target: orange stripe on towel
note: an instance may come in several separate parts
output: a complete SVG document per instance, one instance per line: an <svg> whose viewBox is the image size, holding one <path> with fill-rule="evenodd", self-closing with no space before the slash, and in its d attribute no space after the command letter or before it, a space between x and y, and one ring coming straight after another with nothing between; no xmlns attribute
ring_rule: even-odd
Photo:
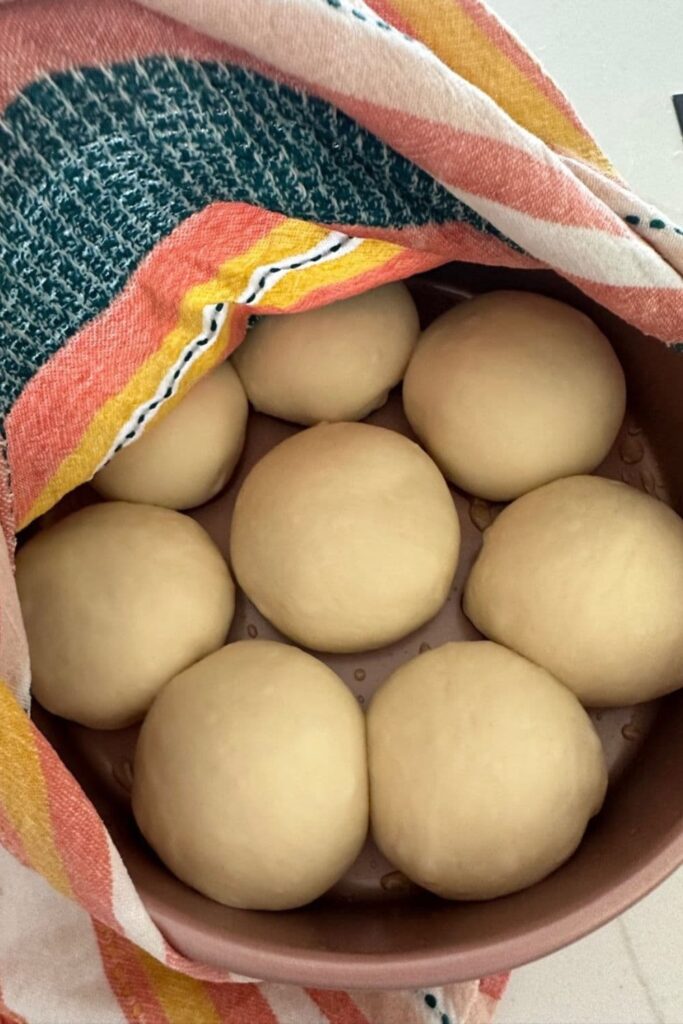
<svg viewBox="0 0 683 1024"><path fill-rule="evenodd" d="M41 737L36 746L45 782L55 843L60 851L74 898L107 925L118 928L113 909L112 876L109 850L102 821L76 781L61 762L52 748Z"/></svg>
<svg viewBox="0 0 683 1024"><path fill-rule="evenodd" d="M133 944L110 929L93 919L93 925L104 970L112 990L129 1024L171 1024L157 996L140 959L140 952Z"/></svg>
<svg viewBox="0 0 683 1024"><path fill-rule="evenodd" d="M368 1018L362 1013L352 996L345 992L328 990L312 989L306 989L308 994L327 1017L331 1024L369 1024Z"/></svg>
<svg viewBox="0 0 683 1024"><path fill-rule="evenodd" d="M0 682L0 720L3 724L2 742L0 746L0 802L5 815L20 838L25 851L27 864L42 874L58 891L67 896L72 895L68 877L55 841L46 783L37 744L45 741L5 685Z"/></svg>
<svg viewBox="0 0 683 1024"><path fill-rule="evenodd" d="M249 983L239 984L211 984L206 986L209 995L216 1008L222 1024L271 1024L277 1024L278 1020L257 985ZM279 1024L288 1024L282 1020Z"/></svg>

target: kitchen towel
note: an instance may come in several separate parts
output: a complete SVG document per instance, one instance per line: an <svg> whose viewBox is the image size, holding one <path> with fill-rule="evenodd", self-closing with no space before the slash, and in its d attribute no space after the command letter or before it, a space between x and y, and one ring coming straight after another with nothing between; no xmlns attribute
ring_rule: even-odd
<svg viewBox="0 0 683 1024"><path fill-rule="evenodd" d="M0 1019L40 1024L227 1022L267 1024L473 1024L489 1020L506 981L501 977L412 993L343 993L248 982L184 958L168 946L143 907L102 820L29 717L30 670L12 572L14 537L174 406L195 381L239 345L250 315L303 310L455 260L524 269L551 268L623 318L670 346L683 342L683 231L629 191L559 92L521 45L478 0L150 0L11 0L0 5L0 422L0 515L5 539L0 556Z"/></svg>

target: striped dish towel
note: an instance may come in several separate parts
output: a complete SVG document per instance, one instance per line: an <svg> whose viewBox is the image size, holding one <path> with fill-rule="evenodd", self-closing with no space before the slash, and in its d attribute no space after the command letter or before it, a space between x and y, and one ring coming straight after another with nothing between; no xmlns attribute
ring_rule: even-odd
<svg viewBox="0 0 683 1024"><path fill-rule="evenodd" d="M169 947L147 914L100 818L28 715L30 680L26 643L12 577L14 535L136 438L241 341L249 315L307 309L456 259L515 268L551 267L601 304L669 345L683 341L683 231L631 193L608 163L559 91L525 51L478 0L209 0L148 0L13 0L0 4L0 324L0 516L6 540L0 552L0 1020L33 1024L219 1024L474 1024L489 1021L506 982L503 976L421 992L351 994L244 982L182 957Z"/></svg>

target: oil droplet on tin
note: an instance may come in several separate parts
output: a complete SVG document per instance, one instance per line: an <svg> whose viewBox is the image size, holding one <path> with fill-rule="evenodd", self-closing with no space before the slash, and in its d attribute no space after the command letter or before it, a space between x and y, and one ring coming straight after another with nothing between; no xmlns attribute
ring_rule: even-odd
<svg viewBox="0 0 683 1024"><path fill-rule="evenodd" d="M364 681L366 677L366 673L364 669L359 668L354 671L354 678L360 682Z"/></svg>
<svg viewBox="0 0 683 1024"><path fill-rule="evenodd" d="M357 694L357 698L358 702L362 705L365 703L365 696L362 694Z"/></svg>
<svg viewBox="0 0 683 1024"><path fill-rule="evenodd" d="M257 627L251 624L247 626L247 633L249 637L254 638L258 635Z"/></svg>
<svg viewBox="0 0 683 1024"><path fill-rule="evenodd" d="M470 518L474 525L482 532L491 524L494 518L493 510L489 503L479 498L474 498L471 503L469 510Z"/></svg>
<svg viewBox="0 0 683 1024"><path fill-rule="evenodd" d="M411 887L410 881L402 872L395 870L383 876L380 881L381 886L386 892L399 893L404 893L409 891Z"/></svg>
<svg viewBox="0 0 683 1024"><path fill-rule="evenodd" d="M116 782L127 792L131 792L133 781L133 767L130 759L126 759L112 765L112 774Z"/></svg>
<svg viewBox="0 0 683 1024"><path fill-rule="evenodd" d="M418 652L420 653L424 653L432 649L430 644L426 642L422 642L419 647Z"/></svg>
<svg viewBox="0 0 683 1024"><path fill-rule="evenodd" d="M638 728L631 722L627 722L622 728L621 733L624 739L628 741L634 741L640 739L642 734Z"/></svg>

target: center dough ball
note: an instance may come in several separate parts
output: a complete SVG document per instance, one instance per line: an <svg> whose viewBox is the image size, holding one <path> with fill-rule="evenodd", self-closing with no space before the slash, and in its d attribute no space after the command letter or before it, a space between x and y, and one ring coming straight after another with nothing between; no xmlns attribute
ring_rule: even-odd
<svg viewBox="0 0 683 1024"><path fill-rule="evenodd" d="M143 725L135 757L132 809L142 832L168 867L181 879L214 900L236 907L277 910L300 906L323 894L354 861L365 839L368 820L368 791L364 718L357 702L339 678L317 659L291 646L267 641L244 641L230 644L172 680L157 698Z"/></svg>
<svg viewBox="0 0 683 1024"><path fill-rule="evenodd" d="M190 518L168 509L117 502L90 506L72 514L27 542L17 555L16 581L30 649L33 694L47 710L94 728L119 728L143 716L160 687L177 673L224 643L234 612L234 587L224 559L206 532Z"/></svg>
<svg viewBox="0 0 683 1024"><path fill-rule="evenodd" d="M413 881L446 898L471 900L498 897L536 883L564 862L578 846L589 818L599 810L606 792L607 774L601 743L586 713L572 693L541 668L505 648L486 642L450 643L419 656L400 667L377 692L368 711L368 737L373 835L384 855Z"/></svg>
<svg viewBox="0 0 683 1024"><path fill-rule="evenodd" d="M418 336L419 324L416 308L406 287L401 283L392 283L342 301L301 313L265 316L255 324L232 358L252 404L259 411L304 425L325 421L360 420L385 403L389 390L401 380Z"/></svg>
<svg viewBox="0 0 683 1024"><path fill-rule="evenodd" d="M414 430L450 480L473 495L495 501L512 499L548 481L567 475L591 471L605 458L617 435L625 410L625 385L623 371L607 339L587 316L568 306L540 295L498 291L466 301L439 317L422 335L406 374L403 393L406 414Z"/></svg>
<svg viewBox="0 0 683 1024"><path fill-rule="evenodd" d="M457 514L448 487L434 463L418 446L394 431L364 424L323 424L298 433L271 450L250 472L236 500L231 533L231 561L240 585L262 614L287 636L312 649L335 652L355 652L381 647L407 634L433 617L446 600L456 570L460 537Z"/></svg>
<svg viewBox="0 0 683 1024"><path fill-rule="evenodd" d="M106 498L146 503L177 509L191 508L206 502L219 492L232 474L244 444L248 407L244 390L232 366L226 362L202 378L174 408L158 422L152 421L141 437L118 452L106 466L97 473L92 482L95 489Z"/></svg>

